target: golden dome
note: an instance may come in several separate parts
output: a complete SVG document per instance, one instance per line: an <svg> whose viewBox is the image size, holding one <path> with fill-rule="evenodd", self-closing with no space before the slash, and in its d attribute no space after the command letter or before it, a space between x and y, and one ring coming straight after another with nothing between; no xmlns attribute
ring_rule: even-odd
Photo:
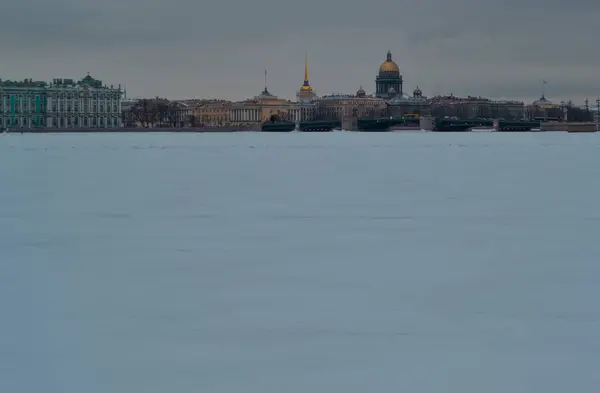
<svg viewBox="0 0 600 393"><path fill-rule="evenodd" d="M380 73L385 72L399 72L399 68L397 64L395 62L391 61L384 61L386 62L382 63L379 69L379 71Z"/></svg>
<svg viewBox="0 0 600 393"><path fill-rule="evenodd" d="M381 65L379 69L379 73L388 73L392 72L397 73L400 71L398 66L392 59L391 51L388 51L386 61L384 61Z"/></svg>

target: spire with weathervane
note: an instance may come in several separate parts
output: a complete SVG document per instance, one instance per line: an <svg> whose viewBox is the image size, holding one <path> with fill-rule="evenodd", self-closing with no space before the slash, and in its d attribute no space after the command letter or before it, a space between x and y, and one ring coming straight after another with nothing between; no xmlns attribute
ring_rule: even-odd
<svg viewBox="0 0 600 393"><path fill-rule="evenodd" d="M310 86L308 72L308 64L307 55L305 52L305 64L304 81L302 86L300 90L303 92L312 92L312 87Z"/></svg>
<svg viewBox="0 0 600 393"><path fill-rule="evenodd" d="M304 78L303 84L300 89L297 95L299 101L310 101L314 100L315 96L316 96L309 82L308 66L308 62L307 53L305 53L305 57Z"/></svg>

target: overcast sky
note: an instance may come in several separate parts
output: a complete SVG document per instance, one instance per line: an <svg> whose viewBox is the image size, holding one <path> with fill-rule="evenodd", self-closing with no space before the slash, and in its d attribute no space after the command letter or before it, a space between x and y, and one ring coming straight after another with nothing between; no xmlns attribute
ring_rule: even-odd
<svg viewBox="0 0 600 393"><path fill-rule="evenodd" d="M240 0L98 0L20 0L7 2L0 14L1 78L6 79L28 78L50 80L54 77L81 78L88 72L109 84L126 84L129 96L164 96L171 98L216 97L233 100L246 98L260 93L264 86L264 69L268 69L268 86L271 93L292 99L303 80L304 53L308 52L311 83L319 95L337 92L353 93L362 85L367 92L374 92L374 78L389 48L404 77L405 90L411 92L418 85L425 94L481 95L499 99L512 98L530 101L540 97L543 78L547 80L546 95L550 100L572 99L581 105L587 96L593 103L600 94L600 46L596 40L600 25L600 1L596 0L451 0L390 1L324 0L287 1L263 0L244 1Z"/></svg>

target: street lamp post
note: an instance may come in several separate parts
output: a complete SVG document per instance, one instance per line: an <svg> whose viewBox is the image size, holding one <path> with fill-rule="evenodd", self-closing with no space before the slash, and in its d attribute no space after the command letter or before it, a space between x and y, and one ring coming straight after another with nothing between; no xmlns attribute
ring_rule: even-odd
<svg viewBox="0 0 600 393"><path fill-rule="evenodd" d="M565 102L566 101L561 101L560 104L563 113L562 120L564 122L568 121L567 120L567 106Z"/></svg>

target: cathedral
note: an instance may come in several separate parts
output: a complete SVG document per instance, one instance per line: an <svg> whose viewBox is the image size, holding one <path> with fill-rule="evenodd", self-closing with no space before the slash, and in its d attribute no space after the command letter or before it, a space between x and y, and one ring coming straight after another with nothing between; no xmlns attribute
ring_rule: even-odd
<svg viewBox="0 0 600 393"><path fill-rule="evenodd" d="M395 96L403 96L403 79L398 66L392 59L391 51L388 50L386 59L379 68L379 72L376 78L376 96L385 99L389 99Z"/></svg>

